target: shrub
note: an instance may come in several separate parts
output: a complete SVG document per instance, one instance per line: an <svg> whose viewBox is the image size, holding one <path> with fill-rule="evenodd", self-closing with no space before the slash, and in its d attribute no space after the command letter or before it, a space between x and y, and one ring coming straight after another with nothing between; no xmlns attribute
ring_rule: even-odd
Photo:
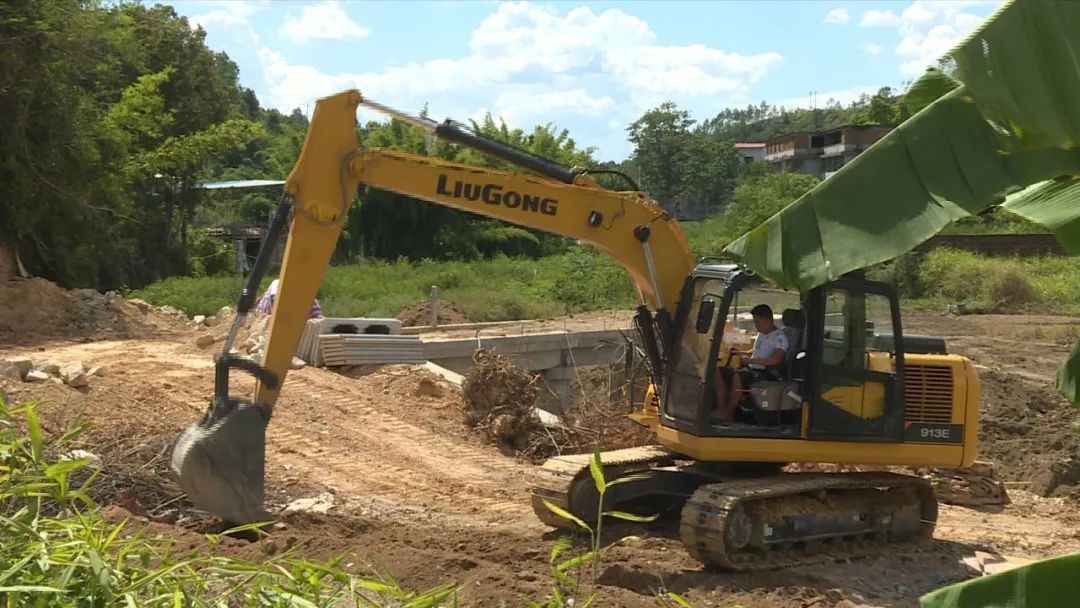
<svg viewBox="0 0 1080 608"><path fill-rule="evenodd" d="M992 257L969 252L940 248L919 256L909 254L876 269L871 275L894 285L905 298L917 298L926 303L963 303L974 311L1009 313L1027 312L1037 305L1043 313L1075 314L1080 311L1080 273L1075 272L1075 260L1067 257Z"/></svg>
<svg viewBox="0 0 1080 608"><path fill-rule="evenodd" d="M1017 311L1036 301L1036 294L1028 279L1019 271L1014 268L1009 268L997 275L993 275L987 282L987 287L989 298L994 310L1007 311Z"/></svg>

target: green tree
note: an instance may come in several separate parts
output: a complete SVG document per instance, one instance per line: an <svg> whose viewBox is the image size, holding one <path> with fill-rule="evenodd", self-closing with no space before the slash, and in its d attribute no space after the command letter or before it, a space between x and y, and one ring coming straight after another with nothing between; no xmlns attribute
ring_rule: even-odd
<svg viewBox="0 0 1080 608"><path fill-rule="evenodd" d="M641 175L641 187L673 214L677 215L683 201L682 196L689 187L693 170L693 146L691 128L695 122L685 110L681 110L672 102L666 102L650 110L627 127L629 141L634 144L633 157Z"/></svg>

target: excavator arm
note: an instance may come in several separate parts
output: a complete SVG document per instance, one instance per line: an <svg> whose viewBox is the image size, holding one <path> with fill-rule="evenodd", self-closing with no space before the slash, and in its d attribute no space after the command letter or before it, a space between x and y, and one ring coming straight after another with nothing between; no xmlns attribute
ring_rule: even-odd
<svg viewBox="0 0 1080 608"><path fill-rule="evenodd" d="M674 306L694 263L679 225L646 195L636 191L614 191L601 188L584 171L570 169L456 127L404 114L363 99L359 91L351 90L318 100L299 159L286 180L284 195L238 305L238 314L218 361L214 397L207 415L183 434L173 454L173 464L191 501L231 522L248 523L267 516L262 509L265 430L318 291L358 189L362 186L386 191L582 241L613 257L628 273L659 319L667 319L667 309ZM506 160L540 175L503 171L388 150L358 148L355 113L361 103L439 136ZM290 212L292 217L262 366L229 354L233 340L252 305L274 245ZM253 403L228 397L228 374L235 367L255 373L258 383Z"/></svg>
<svg viewBox="0 0 1080 608"><path fill-rule="evenodd" d="M654 310L662 311L674 304L693 263L686 240L678 224L653 201L640 192L617 192L597 187L585 174L577 174L532 156L523 157L536 169L558 177L540 177L457 163L385 149L358 150L354 116L362 98L358 91L348 91L318 100L301 154L284 187L293 200L294 217L285 253L276 305L270 324L264 367L282 380L287 372L313 301L325 273L355 193L360 186L382 190L586 242L613 257L627 272ZM498 150L501 144L466 133L457 133L485 152L516 157L525 153L512 149ZM260 382L255 402L268 407L275 402L281 382L275 388ZM432 123L425 125L440 136L439 127ZM425 119L406 117L415 123Z"/></svg>

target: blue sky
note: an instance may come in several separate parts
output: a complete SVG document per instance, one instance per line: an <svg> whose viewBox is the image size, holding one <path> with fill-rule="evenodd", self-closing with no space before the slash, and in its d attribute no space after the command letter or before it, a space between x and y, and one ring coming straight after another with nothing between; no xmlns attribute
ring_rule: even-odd
<svg viewBox="0 0 1080 608"><path fill-rule="evenodd" d="M762 102L809 107L811 93L820 107L835 99L844 104L884 86L901 88L980 23L1002 0L799 1L647 2L434 1L397 2L253 0L178 0L169 3L196 26L205 28L209 47L226 52L239 65L241 83L255 91L262 105L288 112L297 107L308 113L315 99L353 86L375 101L414 113L427 103L432 118L476 119L489 111L513 127L529 128L540 122L568 129L579 145L596 147L598 160L621 160L630 153L625 127L648 109L670 99L702 121L724 108ZM376 117L361 110L361 120Z"/></svg>

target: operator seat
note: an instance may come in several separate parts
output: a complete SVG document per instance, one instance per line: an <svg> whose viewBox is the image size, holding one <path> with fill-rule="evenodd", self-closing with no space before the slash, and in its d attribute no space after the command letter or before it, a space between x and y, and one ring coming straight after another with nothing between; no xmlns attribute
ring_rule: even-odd
<svg viewBox="0 0 1080 608"><path fill-rule="evenodd" d="M782 314L782 322L783 326L781 330L787 338L789 347L785 355L785 359L781 367L781 378L786 380L801 379L801 366L801 359L796 359L797 355L804 350L802 341L805 328L805 315L800 309L785 309Z"/></svg>
<svg viewBox="0 0 1080 608"><path fill-rule="evenodd" d="M805 324L805 315L800 309L785 309L782 314L783 331L789 343L784 362L779 367L780 379L775 381L764 381L756 383L748 390L755 409L755 416L759 424L791 423L798 418L798 412L803 402L799 394L803 359L797 356L804 351L803 343Z"/></svg>

